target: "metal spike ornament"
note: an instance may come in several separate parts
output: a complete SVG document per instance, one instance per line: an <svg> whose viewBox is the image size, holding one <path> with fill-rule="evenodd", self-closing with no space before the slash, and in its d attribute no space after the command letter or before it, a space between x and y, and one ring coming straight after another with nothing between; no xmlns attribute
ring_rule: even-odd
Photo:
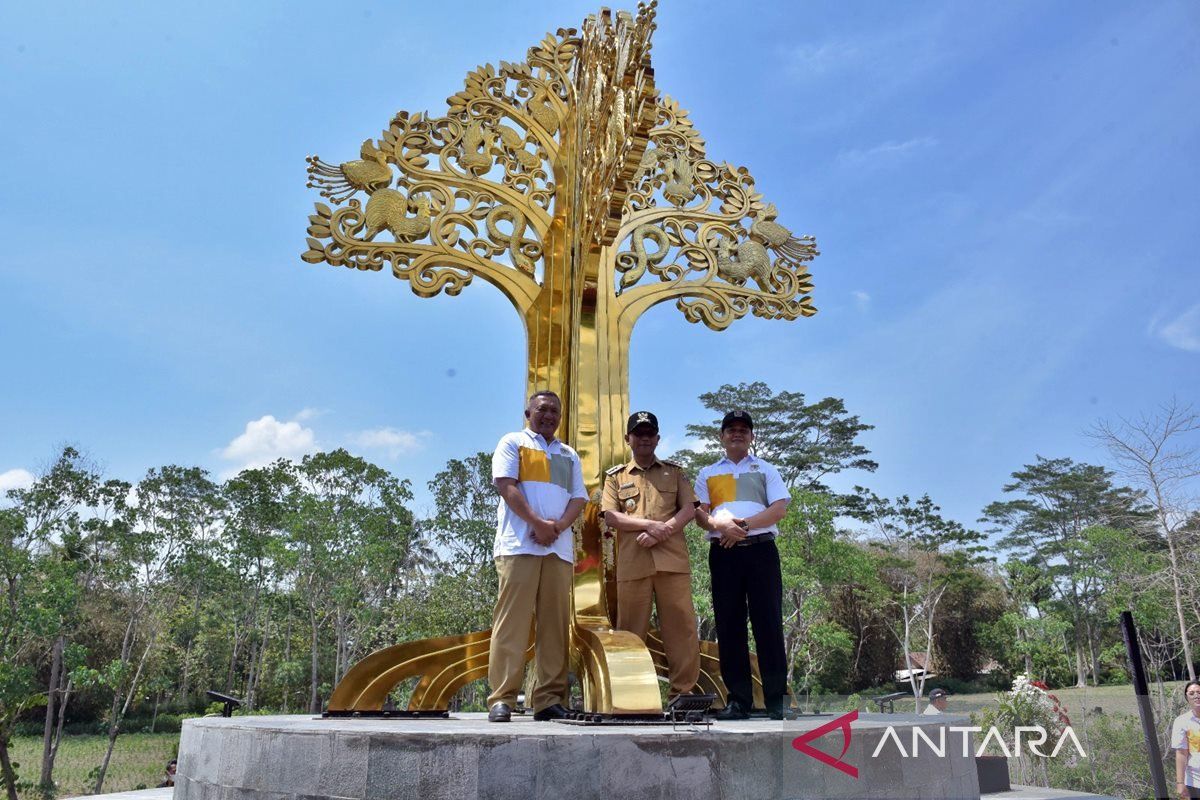
<svg viewBox="0 0 1200 800"><path fill-rule="evenodd" d="M378 139L364 142L358 159L335 165L309 157L309 184L334 206L318 202L309 220L306 261L379 272L386 266L419 296L456 295L479 277L500 289L523 317L527 338L527 392L550 388L564 398L560 435L579 452L592 499L577 526L571 658L588 712L617 715L662 713L655 667L666 668L661 658L630 633L614 630L613 553L604 551L598 497L605 468L624 461L623 422L628 412L628 351L634 323L651 306L672 299L687 319L720 331L745 314L789 320L814 314L807 263L818 254L813 237L795 235L776 220L777 210L762 200L747 169L708 160L703 140L676 101L657 93L650 58L656 2L633 13L602 11L585 19L581 29L560 29L529 49L525 62L481 66L468 74L463 90L450 97L444 116L399 111ZM328 713L377 713L400 680L421 676L408 707L413 712L442 710L465 683L487 676L488 631L396 645L373 653L349 670L330 697ZM712 644L704 643L701 688L724 696Z"/></svg>

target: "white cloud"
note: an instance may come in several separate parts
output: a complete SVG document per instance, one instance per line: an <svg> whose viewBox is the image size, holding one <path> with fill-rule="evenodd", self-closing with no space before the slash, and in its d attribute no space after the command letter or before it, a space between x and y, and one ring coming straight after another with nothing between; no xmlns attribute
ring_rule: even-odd
<svg viewBox="0 0 1200 800"><path fill-rule="evenodd" d="M0 473L0 493L13 489L22 489L27 488L32 485L35 480L35 476L30 472L21 468L16 468Z"/></svg>
<svg viewBox="0 0 1200 800"><path fill-rule="evenodd" d="M924 136L910 139L902 142L888 141L870 148L845 150L838 154L837 159L840 163L856 165L872 162L880 162L891 161L907 157L915 152L936 146L940 143L935 137Z"/></svg>
<svg viewBox="0 0 1200 800"><path fill-rule="evenodd" d="M389 427L361 431L351 436L350 440L359 446L367 449L382 450L392 459L422 449L425 441L432 435L427 431L411 432Z"/></svg>
<svg viewBox="0 0 1200 800"><path fill-rule="evenodd" d="M1150 328L1152 333L1173 347L1192 352L1200 352L1200 304L1196 304L1172 320L1161 322L1157 319L1151 321Z"/></svg>
<svg viewBox="0 0 1200 800"><path fill-rule="evenodd" d="M301 422L317 418L325 413L324 411L310 407L306 407L296 414L293 419L296 421Z"/></svg>
<svg viewBox="0 0 1200 800"><path fill-rule="evenodd" d="M265 466L280 458L294 460L317 449L314 432L296 420L281 422L272 415L265 415L259 419L248 422L243 433L234 438L220 453L222 458L234 463L234 467L223 473L222 477L230 477L245 469Z"/></svg>
<svg viewBox="0 0 1200 800"><path fill-rule="evenodd" d="M858 43L846 40L825 42L818 44L801 44L786 52L785 57L789 71L794 77L801 78L816 73L825 73L859 62L863 47Z"/></svg>
<svg viewBox="0 0 1200 800"><path fill-rule="evenodd" d="M867 292L861 291L853 291L852 293L857 311L864 312L869 308L871 301L871 296Z"/></svg>

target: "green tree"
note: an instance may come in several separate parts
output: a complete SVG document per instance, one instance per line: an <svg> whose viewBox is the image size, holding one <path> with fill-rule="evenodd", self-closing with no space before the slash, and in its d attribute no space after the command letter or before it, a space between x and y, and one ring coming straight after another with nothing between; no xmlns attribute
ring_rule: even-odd
<svg viewBox="0 0 1200 800"><path fill-rule="evenodd" d="M489 587L495 588L495 573L493 559L493 546L499 497L492 482L490 453L479 452L465 459L452 459L428 484L435 506L435 515L422 523L447 558L445 568L471 571Z"/></svg>
<svg viewBox="0 0 1200 800"><path fill-rule="evenodd" d="M972 566L978 562L983 535L941 515L940 509L926 494L914 502L906 495L890 501L860 487L856 490L863 501L857 515L871 524L876 544L884 554L880 561L885 580L892 588L892 605L895 610L893 632L901 648L915 702L923 695L926 672L931 665L936 639L935 622L941 602L951 587L970 580ZM918 678L914 665L913 653L922 652L925 667Z"/></svg>
<svg viewBox="0 0 1200 800"><path fill-rule="evenodd" d="M19 619L24 611L52 612L49 617L35 613L25 620L39 619L38 630L50 625L48 684L42 696L46 704L40 784L47 792L52 789L54 764L68 703L73 687L68 674L81 655L70 643L81 622L80 599L94 580L102 560L113 513L123 507L128 484L105 480L75 447L64 447L51 466L28 487L7 492L10 531L21 531L7 541L11 599L21 593L21 580L33 580L54 593L52 605L36 599L25 609L18 602L11 611ZM45 651L36 646L28 652L40 668ZM32 642L24 642L12 652L19 652Z"/></svg>
<svg viewBox="0 0 1200 800"><path fill-rule="evenodd" d="M70 582L50 569L50 559L44 555L21 514L13 508L0 509L0 770L9 800L17 800L17 775L8 749L15 725L22 712L45 702L45 694L37 679L37 666L42 656L59 631L61 618L66 612L61 603L72 595Z"/></svg>
<svg viewBox="0 0 1200 800"><path fill-rule="evenodd" d="M866 585L877 581L870 555L839 533L836 526L836 504L828 495L794 488L787 514L779 524L780 534L777 543L779 548L784 589L783 603L785 646L794 692L810 693L833 660L848 660L855 644L851 633L831 617L831 598L841 587Z"/></svg>
<svg viewBox="0 0 1200 800"><path fill-rule="evenodd" d="M243 643L248 652L244 667L245 679L243 695L247 710L252 710L259 704L259 687L263 680L272 628L272 603L281 570L280 565L291 507L288 503L298 489L296 472L287 460L280 460L268 467L244 470L222 486L226 508L225 533L228 543L228 559L239 624L233 638L236 644L231 655L231 671L237 668L237 651Z"/></svg>
<svg viewBox="0 0 1200 800"><path fill-rule="evenodd" d="M204 470L172 465L150 469L136 487L133 513L113 541L118 559L113 561L103 577L115 591L114 600L124 629L118 656L90 673L92 684L105 690L111 697L106 717L108 745L97 775L94 793L101 793L122 723L139 694L142 679L165 640L168 622L182 599L181 589L195 584L199 579L193 559L205 560L219 514L216 489Z"/></svg>
<svg viewBox="0 0 1200 800"><path fill-rule="evenodd" d="M803 393L783 391L776 394L763 382L721 385L716 391L700 395L699 399L706 408L718 414L712 423L687 425L687 434L701 442L700 450L682 450L672 457L680 461L694 474L702 466L717 460L723 453L719 444L720 418L730 410L740 409L750 412L754 422L754 453L776 466L788 486L818 491L828 491L823 481L829 476L851 468L873 472L879 465L869 457L869 450L858 441L859 434L874 428L846 410L843 400L831 396L810 404Z"/></svg>
<svg viewBox="0 0 1200 800"><path fill-rule="evenodd" d="M305 456L297 470L299 488L293 500L288 525L288 557L293 585L307 611L310 635L310 712L321 712L321 632L326 623L332 627L334 660L329 683L337 683L353 661L379 641L380 610L399 599L405 585L430 555L414 524L412 513L405 505L412 497L407 481L401 481L377 466L340 449L330 452Z"/></svg>
<svg viewBox="0 0 1200 800"><path fill-rule="evenodd" d="M1124 478L1141 491L1151 507L1153 530L1165 545L1168 557L1168 576L1171 582L1175 622L1189 679L1196 680L1185 609L1185 595L1197 593L1196 575L1185 567L1185 552L1193 542L1182 533L1190 517L1200 511L1193 493L1193 483L1200 474L1200 413L1172 400L1154 413L1134 419L1122 419L1117 422L1101 421L1090 430L1090 436L1106 447Z"/></svg>
<svg viewBox="0 0 1200 800"><path fill-rule="evenodd" d="M493 555L498 495L491 480L491 453L479 452L465 459L452 459L428 484L435 506L435 515L422 523L437 546L439 553L433 582L430 588L432 606L449 613L448 626L443 631L465 632L490 627L492 607L498 584Z"/></svg>
<svg viewBox="0 0 1200 800"><path fill-rule="evenodd" d="M934 661L941 673L962 681L975 680L989 657L989 642L984 633L988 627L995 624L1005 611L1005 597L999 581L980 566L970 566L957 572L950 582L939 606L934 623Z"/></svg>
<svg viewBox="0 0 1200 800"><path fill-rule="evenodd" d="M1015 499L991 503L984 509L982 520L994 524L993 531L1002 535L997 545L1050 576L1069 616L1073 641L1069 644L1074 658L1077 687L1086 685L1090 662L1094 681L1099 681L1099 632L1093 606L1100 587L1096 583L1094 566L1084 546L1083 531L1098 525L1128 529L1141 523L1147 515L1138 505L1136 494L1128 488L1114 486L1111 472L1101 467L1075 462L1069 458L1047 459L1039 456L1036 462L1012 474L1013 482L1004 486L1004 493L1020 495Z"/></svg>

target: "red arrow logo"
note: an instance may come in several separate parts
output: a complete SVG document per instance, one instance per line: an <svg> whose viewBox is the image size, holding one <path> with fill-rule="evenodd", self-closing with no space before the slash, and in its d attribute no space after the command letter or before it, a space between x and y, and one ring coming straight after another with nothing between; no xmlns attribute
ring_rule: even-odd
<svg viewBox="0 0 1200 800"><path fill-rule="evenodd" d="M859 773L856 767L841 760L846 753L851 743L852 732L850 726L853 721L857 720L859 712L855 710L839 717L817 728L807 732L795 738L792 743L793 748L847 774L856 779ZM841 752L836 758L809 745L808 742L822 737L836 729L841 729L843 736L843 744Z"/></svg>

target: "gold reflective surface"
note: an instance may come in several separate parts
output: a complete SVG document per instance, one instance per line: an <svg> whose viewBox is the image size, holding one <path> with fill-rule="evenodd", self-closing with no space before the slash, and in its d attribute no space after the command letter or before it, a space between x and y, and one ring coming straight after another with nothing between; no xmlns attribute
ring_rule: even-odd
<svg viewBox="0 0 1200 800"><path fill-rule="evenodd" d="M462 90L448 98L446 115L398 112L379 137L362 143L359 158L335 164L309 157L309 184L334 205L318 202L309 220L305 261L377 272L386 266L419 296L456 295L479 277L503 291L524 322L527 341L527 390L553 389L564 399L560 436L579 452L592 501L577 524L571 655L589 712L625 714L662 712L652 651L630 634L614 630L611 540L604 538L598 504L604 469L625 460L623 433L628 410L628 355L633 326L646 309L671 300L687 319L720 331L745 314L791 320L815 313L806 263L818 255L813 237L793 235L758 192L747 169L707 159L704 142L679 104L656 90L650 58L655 2L633 13L601 11L576 29L560 29L529 49L525 62L482 66L469 73ZM347 672L330 699L329 710L379 711L390 689L406 677L423 676L409 710L445 709L455 689L486 674L488 632L399 644L373 653ZM701 659L708 691L724 695L710 642Z"/></svg>

